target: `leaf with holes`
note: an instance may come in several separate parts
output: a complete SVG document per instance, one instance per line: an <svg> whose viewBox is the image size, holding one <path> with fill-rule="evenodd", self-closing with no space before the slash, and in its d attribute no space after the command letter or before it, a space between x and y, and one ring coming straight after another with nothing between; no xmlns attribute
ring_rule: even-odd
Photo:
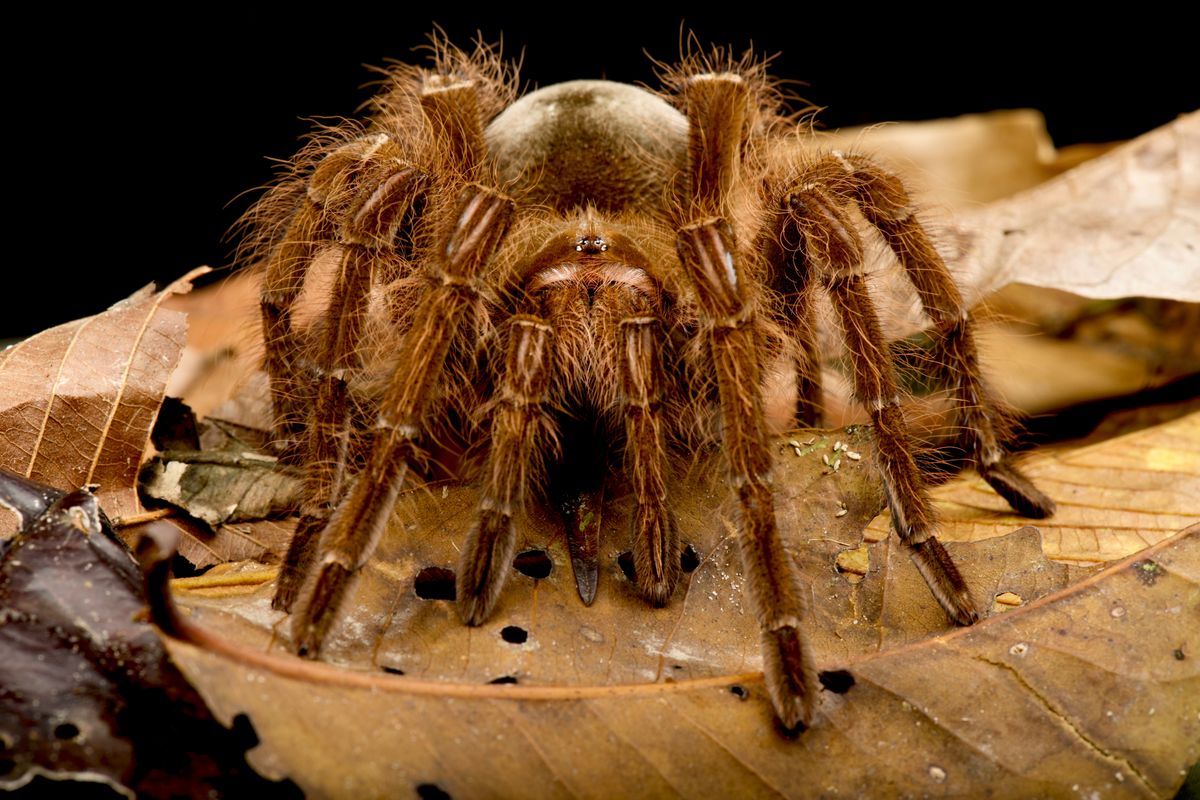
<svg viewBox="0 0 1200 800"><path fill-rule="evenodd" d="M404 678L395 660L381 653L378 670L311 662L267 652L265 597L244 608L240 617L222 617L194 602L191 619L203 626L194 639L203 645L171 643L171 652L220 716L248 713L264 743L251 757L261 772L292 777L307 793L363 795L433 784L451 795L612 796L626 793L710 796L715 785L727 794L983 794L997 785L1027 797L1067 793L1072 785L1107 796L1169 797L1200 752L1200 527L1179 535L1058 593L973 626L912 644L831 663L822 652L826 690L818 724L790 742L774 729L750 635L741 653L712 652L701 634L725 644L717 629L739 627L737 614L688 626L689 603L697 595L737 576L695 573L683 607L625 617L619 635L604 622L605 609L580 610L569 633L558 618L557 592L518 577L520 591L511 592L501 620L476 631L463 631L456 647L421 630L426 621L445 613L436 600L415 601L408 644L419 653ZM543 683L541 669L573 671L579 678ZM512 654L499 664L488 663L495 649ZM512 609L511 595L525 598L528 607ZM348 627L376 622L357 614ZM672 634L668 642L649 632L663 628ZM658 662L658 675L637 674ZM610 673L603 682L590 677L600 669Z"/></svg>
<svg viewBox="0 0 1200 800"><path fill-rule="evenodd" d="M323 650L323 658L340 663L436 678L484 683L503 679L552 683L657 681L743 671L757 662L757 634L743 607L741 565L731 524L735 512L718 470L699 470L673 493L675 514L689 547L682 557L689 584L666 611L649 608L631 589L632 559L623 551L634 498L623 491L604 504L600 537L601 572L597 599L590 608L580 603L567 539L554 516L538 510L525 522L509 588L494 619L479 630L463 626L452 604L453 597L457 548L479 502L474 487L443 485L403 495L389 532L352 593ZM882 491L869 460L842 459L836 471L824 463L836 445L869 451L869 429L858 427L838 432L808 432L778 443L774 470L780 507L792 510L780 520L786 543L813 584L811 633L816 649L832 660L846 659L944 630L947 621L901 547L891 541L863 545L862 528L882 507ZM981 602L1005 590L1027 601L1067 584L1068 569L1044 561L1038 530L1026 527L1012 536L975 546L948 545L970 585L981 589ZM188 593L199 610L223 610L259 626L246 640L265 644L277 637L264 622L279 617L269 609L270 586L247 597L244 581L221 575L187 585L204 587L204 598ZM833 566L845 553L863 549L865 579ZM222 585L231 585L229 598L218 597Z"/></svg>
<svg viewBox="0 0 1200 800"><path fill-rule="evenodd" d="M24 524L13 540L0 544L0 719L0 791L22 789L31 797L81 793L83 784L102 784L121 796L195 796L253 792L257 797L295 797L295 787L268 784L246 766L243 753L256 740L244 719L233 734L216 723L200 698L170 661L158 634L141 616L145 604L141 577L135 564L101 516L96 497L84 489L66 493L0 471L0 502L17 512Z"/></svg>
<svg viewBox="0 0 1200 800"><path fill-rule="evenodd" d="M746 614L726 495L717 478L696 469L678 507L680 528L699 556L682 590L664 610L647 608L622 572L620 550L631 508L629 496L616 496L603 510L601 585L593 608L578 601L562 533L552 518L537 516L525 525L516 568L494 618L479 629L462 627L451 604L456 546L474 511L474 492L454 485L405 494L386 539L360 579L324 652L325 664L302 661L284 653L268 587L235 599L182 594L204 647L171 645L183 668L220 715L248 714L264 739L254 762L266 775L289 775L310 793L395 791L397 785L435 784L453 796L490 792L529 795L710 792L803 794L816 786L829 793L979 793L1001 780L1018 796L1068 792L1069 781L1102 793L1154 796L1171 793L1197 755L1200 634L1192 623L1200 609L1200 529L1191 530L1065 589L1073 570L1044 560L1036 530L949 547L981 600L990 599L991 620L953 633L903 551L890 539L864 543L860 532L882 503L868 458L831 470L822 459L838 440L867 454L867 431L804 433L778 443L775 468L784 536L812 589L809 629L825 686L817 724L793 743L778 735L761 681L755 624ZM945 538L970 538L977 525L1012 531L1017 520L979 503L974 514L951 514ZM1041 482L1080 467L1066 453L1029 466ZM1088 459L1111 460L1128 448L1119 438L1109 446L1079 451ZM938 491L971 492L972 478ZM1086 506L1086 489L1071 498Z"/></svg>

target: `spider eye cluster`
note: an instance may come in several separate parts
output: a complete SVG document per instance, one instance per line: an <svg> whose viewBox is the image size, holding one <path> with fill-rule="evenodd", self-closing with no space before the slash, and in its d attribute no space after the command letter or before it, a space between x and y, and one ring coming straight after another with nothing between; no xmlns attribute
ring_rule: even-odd
<svg viewBox="0 0 1200 800"><path fill-rule="evenodd" d="M586 253L599 253L607 251L609 247L608 243L599 235L594 237L580 237L577 241L575 247L575 251Z"/></svg>

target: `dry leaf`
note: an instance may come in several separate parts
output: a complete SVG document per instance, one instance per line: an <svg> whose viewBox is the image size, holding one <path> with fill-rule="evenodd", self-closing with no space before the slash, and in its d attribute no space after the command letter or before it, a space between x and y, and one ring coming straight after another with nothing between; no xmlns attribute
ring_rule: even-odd
<svg viewBox="0 0 1200 800"><path fill-rule="evenodd" d="M0 631L0 684L5 687L0 709L0 740L12 766L0 772L0 788L13 789L29 780L39 768L60 779L75 778L103 782L119 790L132 768L133 744L117 717L127 706L121 695L120 675L107 666L118 659L129 662L129 675L158 683L158 662L165 655L153 629L130 619L141 605L138 567L120 544L102 533L96 499L86 492L47 491L10 473L0 473L0 502L19 513L24 534L0 545L0 608L4 608Z"/></svg>
<svg viewBox="0 0 1200 800"><path fill-rule="evenodd" d="M456 797L487 794L531 796L712 795L907 795L1036 796L1069 794L1142 797L1168 796L1181 784L1185 768L1200 754L1200 628L1200 529L1195 529L1046 599L976 626L848 663L855 684L846 694L824 693L818 723L793 743L776 734L758 674L675 672L648 683L574 683L564 686L502 685L396 678L224 646L217 653L171 642L171 653L220 716L248 712L264 743L250 758L265 775L293 777L310 795L382 795L432 785ZM557 649L559 662L591 674L596 656L619 651L621 640L607 641L583 626L573 638L542 641L536 627L530 640L509 647L531 661ZM473 651L459 655L464 668L481 655ZM665 662L674 667L681 657L671 652ZM486 627L474 637L495 637Z"/></svg>
<svg viewBox="0 0 1200 800"><path fill-rule="evenodd" d="M579 604L560 521L540 510L522 528L520 567L489 630L495 633L513 624L527 632L536 622L540 639L573 641L579 646L604 641L588 659L568 650L569 665L557 664L555 653L542 653L530 664L500 636L480 638L462 625L452 608L412 596L411 587L422 584L425 596L448 597L452 592L438 589L426 568L448 573L457 563L457 549L474 515L478 498L474 486L445 485L416 490L403 496L390 532L346 605L346 618L333 629L323 655L341 663L381 664L410 673L484 682L507 675L534 675L540 682L619 679L615 670L626 670L628 680L658 679L666 669L663 652L675 649L674 674L686 674L693 659L701 669L739 671L759 656L753 625L710 626L711 619L742 618L741 569L732 527L734 512L719 469L699 474L674 492L674 506L684 537L703 558L673 612L652 612L631 589L618 556L626 545L633 498L625 492L609 499L602 512L600 597L590 609ZM810 443L800 448L779 441L774 469L783 535L794 558L812 582L817 647L831 658L843 659L942 630L947 622L897 543L875 542L860 555L870 580L852 583L833 568L841 556L861 545L864 527L882 508L882 491L869 459L842 459L836 472L823 462L836 440L869 454L868 429L796 434ZM1044 561L1037 529L1027 528L978 548L951 549L984 608L996 594L1009 590L1029 600L1066 584L1067 569ZM261 621L269 617L269 586L252 598L205 605ZM1010 515L1006 534L1024 524ZM630 633L629 620L638 620L637 636ZM468 664L459 663L463 652L472 653Z"/></svg>
<svg viewBox="0 0 1200 800"><path fill-rule="evenodd" d="M1058 155L1047 130L1044 116L1036 110L1022 109L965 115L946 119L875 125L864 128L848 128L816 135L816 144L823 149L836 149L868 153L902 172L922 197L937 209L972 209L1037 185L1061 172Z"/></svg>
<svg viewBox="0 0 1200 800"><path fill-rule="evenodd" d="M138 567L102 519L96 498L86 490L64 493L7 473L0 473L0 501L16 511L25 523L15 539L0 543L0 748L0 791L22 790L29 796L80 794L82 784L102 784L120 796L174 797L231 796L252 791L256 797L295 797L296 791L264 782L245 765L244 751L254 739L221 727L169 659L158 634L142 617L145 601Z"/></svg>
<svg viewBox="0 0 1200 800"><path fill-rule="evenodd" d="M1107 398L1128 396L1167 385L1175 381L1200 372L1200 306L1190 306L1192 319L1170 328L1155 331L1156 337L1145 346L1122 337L1086 338L1082 336L1057 337L1016 324L984 324L979 327L980 358L986 363L990 384L1012 406L1026 416L1036 416ZM1001 295L1017 288L1038 292L1052 291L1014 285L1002 290Z"/></svg>
<svg viewBox="0 0 1200 800"><path fill-rule="evenodd" d="M1200 303L1200 112L1192 113L1116 148L1089 148L1085 156L1054 151L1037 112L1019 111L966 116L954 119L880 126L814 135L816 148L850 148L879 156L911 182L925 210L924 220L937 233L936 244L972 305L1009 283L1024 283L1102 299L1142 296ZM892 337L900 337L929 326L915 296L878 243L868 251L878 294L895 300L884 321Z"/></svg>
<svg viewBox="0 0 1200 800"><path fill-rule="evenodd" d="M858 683L847 695L824 694L820 722L793 744L778 737L760 681L757 629L746 609L724 487L699 470L693 488L678 495L680 528L703 559L667 609L649 609L636 596L615 558L628 534L629 496L619 497L603 511L601 590L593 608L579 603L557 521L539 516L522 529L523 547L546 553L550 573L540 580L514 573L494 618L478 629L462 627L450 602L419 596L446 594L426 567L452 568L474 509L475 493L461 486L436 486L406 494L388 537L354 589L322 655L345 669L283 656L268 586L246 597L187 597L193 621L244 648L234 660L184 647L175 650L185 670L219 714L249 713L264 742L253 762L268 775L292 777L311 793L375 793L387 786L434 783L452 795L524 786L523 795L620 794L646 786L682 794L808 793L863 793L875 775L875 791L980 794L1000 779L1010 795L1068 792L1069 781L1102 793L1152 796L1170 792L1197 751L1200 712L1196 663L1173 655L1200 649L1195 613L1200 610L1200 531L1173 540L1175 549L1153 552L1062 592L1054 604L1034 599L1067 583L1068 568L1045 561L1034 528L977 543L948 545L984 605L1012 609L979 627L911 645L948 625L903 551L890 539L868 545L866 577L853 583L835 570L839 554L860 549L862 526L881 505L863 429L779 441L775 463L782 533L813 588L808 626L821 668L847 667ZM1107 464L1114 484L1135 485L1145 463L1120 463L1129 442L1119 440L1031 465L1040 482L1062 487L1083 464ZM947 519L946 539L1010 531L1022 524L995 500ZM837 439L865 456L834 471L822 463ZM1125 499L1151 515L1164 497L1146 490ZM1187 449L1175 451L1174 470L1195 473L1200 457ZM1163 427L1155 441L1187 439L1192 428ZM1090 531L1101 536L1109 526L1099 508ZM979 493L965 479L945 491ZM342 766L353 757L361 766L348 775ZM1127 725L1138 737L1111 731Z"/></svg>
<svg viewBox="0 0 1200 800"><path fill-rule="evenodd" d="M189 321L187 347L179 367L171 377L166 394L183 398L199 417L208 417L234 394L233 389L243 383L260 365L262 354L261 326L259 322L259 275L245 269L217 283L190 294L171 298L165 304L170 308L187 314Z"/></svg>
<svg viewBox="0 0 1200 800"><path fill-rule="evenodd" d="M144 290L99 315L60 326L23 341L0 354L0 466L62 490L98 483L100 500L108 515L123 516L140 511L135 480L168 378L178 363L186 335L186 317L161 307L164 300L173 294L190 290L190 280L208 269L193 271L158 294Z"/></svg>
<svg viewBox="0 0 1200 800"><path fill-rule="evenodd" d="M626 679L645 680L665 668L655 648L679 626L679 614L688 609L687 618L702 621L705 613L741 615L740 583L729 578L740 571L728 521L717 512L729 499L719 470L697 470L687 485L676 491L675 512L683 538L705 557L692 576L688 599L678 596L674 612L653 614L633 591L616 558L627 545L632 496L614 487L604 508L600 536L601 574L596 605L586 609L579 600L560 520L540 508L521 527L520 552L545 554L552 565L549 577L541 581L515 574L488 631L498 631L511 624L529 630L531 614L545 625L560 617L563 634L573 640L579 627L589 628L600 641L623 641L624 651L613 652L610 645L598 645L586 668L541 660L537 669L541 681L576 680L583 674L621 680L614 670L627 670ZM522 656L497 636L474 640L449 605L418 599L410 590L425 568L454 568L458 548L475 513L478 497L475 486L436 485L406 493L400 502L389 533L345 606L351 612L332 631L323 651L329 659L371 664L378 659L409 673L426 671L425 662L442 660L456 677L484 682L521 669ZM805 558L830 563L843 542L858 542L866 522L877 514L883 500L872 469L866 462L847 462L835 473L820 458L830 453L836 438L858 448L870 447L867 428L848 432L815 434L804 456L796 456L791 446L780 446L776 470L781 507L796 508L796 514L781 522ZM759 656L755 629L729 626L736 643L720 649L738 662ZM261 620L269 602L265 591L248 601L238 600L231 610ZM647 621L646 637L622 635L630 620ZM460 654L471 649L470 664L458 664ZM556 632L546 629L539 636L553 639ZM571 660L577 657L568 650L561 655ZM413 647L413 630L422 644ZM849 513L836 516L843 503ZM688 632L675 631L686 641Z"/></svg>
<svg viewBox="0 0 1200 800"><path fill-rule="evenodd" d="M150 461L143 470L141 487L145 497L168 503L215 528L227 523L249 522L270 518L285 517L297 511L300 502L302 477L298 472L284 469L277 460L254 451L237 452L217 451L168 451Z"/></svg>
<svg viewBox="0 0 1200 800"><path fill-rule="evenodd" d="M1057 289L1090 298L1108 299L1139 296L1200 303L1200 112L1195 112L1052 177L1060 169L1035 121L1013 112L918 124L889 126L830 137L831 143L879 152L919 188L927 222L937 233L936 244L972 305L1012 282ZM868 251L878 297L893 298L884 320L890 335L897 338L929 326L915 295L878 243ZM1038 174L1049 179L1036 184Z"/></svg>
<svg viewBox="0 0 1200 800"><path fill-rule="evenodd" d="M286 551L296 526L294 521L261 520L249 523L224 524L213 530L185 519L176 518L171 521L182 535L178 551L196 570L202 570L215 565L251 561L261 564L277 563Z"/></svg>
<svg viewBox="0 0 1200 800"><path fill-rule="evenodd" d="M1039 522L1047 554L1053 559L1092 564L1121 558L1158 543L1182 529L1200 522L1200 413L1077 450L1038 454L1025 462L1025 472L1059 504L1055 516ZM1014 518L1006 505L978 477L972 476L932 490L945 522L946 539L972 541L1000 535L1011 529ZM890 521L885 513L870 524L867 539L887 538Z"/></svg>
<svg viewBox="0 0 1200 800"><path fill-rule="evenodd" d="M247 428L231 421L210 418L199 425L198 438L201 451L169 450L151 459L141 471L141 490L147 501L166 505L186 514L173 520L183 533L178 552L196 569L245 560L267 563L277 562L286 550L295 525L273 521L295 512L300 501L300 471L279 464L276 458L263 455L268 439L262 430Z"/></svg>
<svg viewBox="0 0 1200 800"><path fill-rule="evenodd" d="M1200 302L1200 112L1195 112L1084 164L1037 187L962 216L958 229L963 237L964 257L950 261L959 265L966 282L985 294L1013 281L1055 288L1098 299L1141 296Z"/></svg>

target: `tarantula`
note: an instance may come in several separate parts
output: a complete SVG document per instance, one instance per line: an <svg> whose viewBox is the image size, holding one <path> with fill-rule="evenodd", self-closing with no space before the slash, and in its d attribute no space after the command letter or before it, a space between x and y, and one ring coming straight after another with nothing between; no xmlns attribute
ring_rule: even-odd
<svg viewBox="0 0 1200 800"><path fill-rule="evenodd" d="M802 122L787 113L761 62L714 53L666 72L661 93L599 80L553 85L516 99L515 74L487 47L470 54L438 44L430 68L391 67L367 122L317 137L255 209L256 258L266 261L260 308L280 448L307 467L301 519L279 577L274 606L294 613L293 647L315 658L356 570L369 558L406 480L442 472L478 476L481 488L476 518L463 546L456 579L457 611L468 626L487 620L505 583L517 536L513 521L527 499L545 495L566 474L602 482L613 453L620 453L636 499L632 536L637 590L653 605L667 605L679 580L681 543L666 486L675 457L719 442L740 510L740 546L751 604L761 628L767 688L778 717L788 727L811 723L817 682L803 627L804 593L777 529L762 391L768 366L787 358L795 371L797 421L818 424L819 368L813 302L820 288L830 297L853 367L855 397L869 411L893 524L935 597L956 624L971 624L979 615L966 585L935 535L936 521L904 420L892 360L863 274L863 221L876 230L902 265L932 323L964 436L982 477L1020 513L1034 518L1051 514L1055 505L1011 465L999 440L996 406L981 381L970 319L957 289L898 178L861 154L807 152ZM292 319L308 274L315 262L334 263L332 293L321 321L304 329Z"/></svg>

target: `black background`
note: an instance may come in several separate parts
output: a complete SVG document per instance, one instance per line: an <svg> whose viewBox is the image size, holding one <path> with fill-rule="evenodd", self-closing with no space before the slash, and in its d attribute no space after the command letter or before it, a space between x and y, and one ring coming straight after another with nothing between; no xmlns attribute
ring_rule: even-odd
<svg viewBox="0 0 1200 800"><path fill-rule="evenodd" d="M596 4L570 3L554 16L504 8L468 11L459 5L435 4L383 13L342 4L323 13L280 10L171 7L170 14L115 12L43 20L8 34L40 55L9 67L9 197L19 202L9 229L9 279L29 289L8 290L0 336L20 336L104 308L151 280L168 280L199 264L227 267L233 244L223 237L272 173L270 158L288 157L309 125L303 118L349 116L370 95L366 66L415 58L436 21L455 43L467 44L479 32L514 58L524 53L522 76L527 87L583 77L654 83L653 66L643 51L662 61L676 60L683 23L702 41L778 54L771 73L796 82L790 90L827 110L819 118L828 127L896 119L918 119L1003 108L1031 107L1043 110L1058 144L1130 138L1200 105L1194 67L1180 22L1130 13L1134 19L1052 22L1039 15L972 5L970 15L914 17L899 9L881 17L861 6L804 13L795 5L785 18L739 2L712 13L628 12Z"/></svg>

